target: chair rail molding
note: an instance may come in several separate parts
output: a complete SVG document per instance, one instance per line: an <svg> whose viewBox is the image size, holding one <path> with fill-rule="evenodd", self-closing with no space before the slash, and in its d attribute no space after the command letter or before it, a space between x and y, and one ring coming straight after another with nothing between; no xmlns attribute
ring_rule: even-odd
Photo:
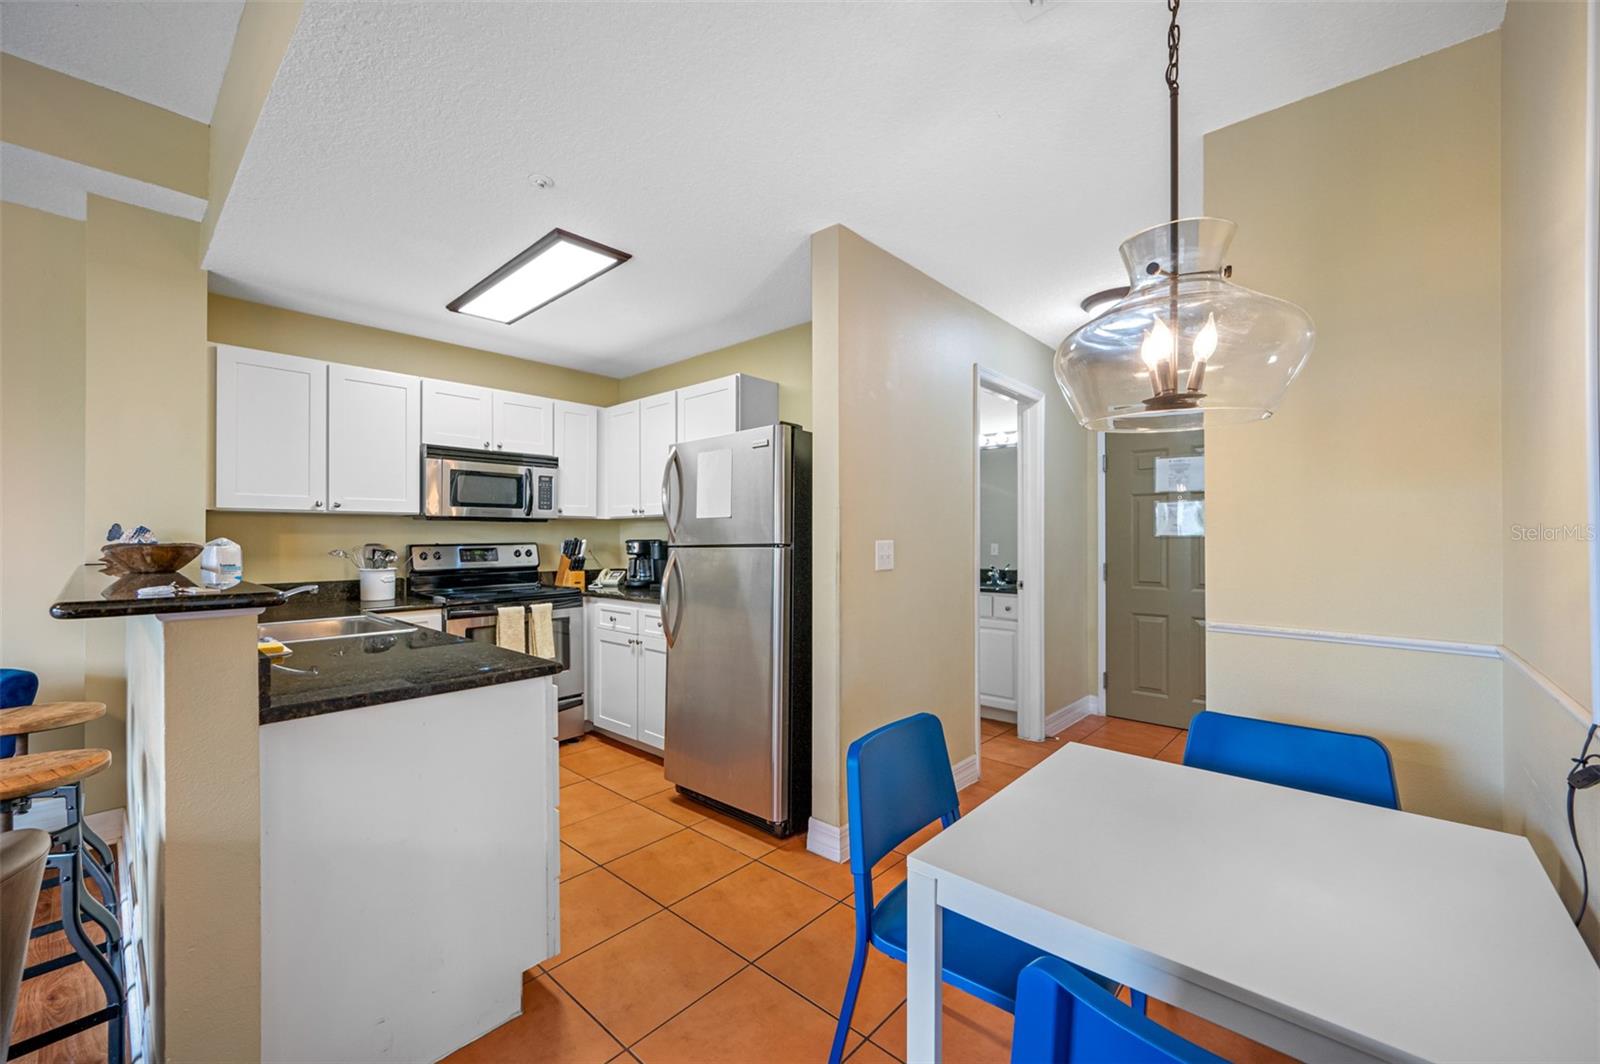
<svg viewBox="0 0 1600 1064"><path fill-rule="evenodd" d="M1206 633L1241 635L1349 645L1377 648L1482 658L1501 658L1503 649L1498 645L1369 634L1247 624L1207 620Z"/></svg>

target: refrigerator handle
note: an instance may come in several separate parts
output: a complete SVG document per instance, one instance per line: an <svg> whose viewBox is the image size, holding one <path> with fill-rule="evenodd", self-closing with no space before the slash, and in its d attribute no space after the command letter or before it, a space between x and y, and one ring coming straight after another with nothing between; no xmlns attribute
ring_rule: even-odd
<svg viewBox="0 0 1600 1064"><path fill-rule="evenodd" d="M661 491L662 513L667 527L669 543L675 537L677 519L681 516L681 503L676 513L672 506L673 494L671 487L674 474L676 471L680 496L682 483L681 468L678 450L675 445L671 450L664 469Z"/></svg>
<svg viewBox="0 0 1600 1064"><path fill-rule="evenodd" d="M676 571L676 552L669 552L668 561L663 573L660 608L662 633L669 651L674 645L676 637L676 627L668 621L669 611L670 592L676 586L673 577ZM681 609L677 613L681 615Z"/></svg>

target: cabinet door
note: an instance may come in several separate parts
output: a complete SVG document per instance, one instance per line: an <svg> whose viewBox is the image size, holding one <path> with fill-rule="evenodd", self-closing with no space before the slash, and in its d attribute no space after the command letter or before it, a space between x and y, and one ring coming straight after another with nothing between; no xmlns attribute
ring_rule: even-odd
<svg viewBox="0 0 1600 1064"><path fill-rule="evenodd" d="M603 412L602 447L602 498L605 517L630 517L638 515L641 509L639 463L641 431L640 404L635 401L608 408Z"/></svg>
<svg viewBox="0 0 1600 1064"><path fill-rule="evenodd" d="M667 650L665 640L661 635L641 635L639 666L638 740L664 750Z"/></svg>
<svg viewBox="0 0 1600 1064"><path fill-rule="evenodd" d="M558 515L568 517L598 517L598 431L599 409L591 405L554 401L554 453L559 462Z"/></svg>
<svg viewBox="0 0 1600 1064"><path fill-rule="evenodd" d="M638 732L638 662L635 645L637 638L628 633L600 629L596 633L595 703L592 718L596 725L623 736L636 739Z"/></svg>
<svg viewBox="0 0 1600 1064"><path fill-rule="evenodd" d="M1015 710L1017 706L1017 627L1015 622L984 620L979 622L979 690L981 704L996 708Z"/></svg>
<svg viewBox="0 0 1600 1064"><path fill-rule="evenodd" d="M325 509L327 480L327 408L328 364L320 361L218 344L216 358L216 501L218 509L313 511Z"/></svg>
<svg viewBox="0 0 1600 1064"><path fill-rule="evenodd" d="M553 400L535 396L496 390L493 394L493 433L495 449L514 453L548 455L555 454L554 414L556 405Z"/></svg>
<svg viewBox="0 0 1600 1064"><path fill-rule="evenodd" d="M482 450L491 449L493 432L493 394L490 389L440 380L424 379L423 384L423 442L428 444Z"/></svg>
<svg viewBox="0 0 1600 1064"><path fill-rule="evenodd" d="M738 430L738 377L733 375L676 390L677 416L677 441L686 442L728 434Z"/></svg>
<svg viewBox="0 0 1600 1064"><path fill-rule="evenodd" d="M669 392L645 398L639 401L641 418L639 472L640 484L640 511L641 515L662 516L662 482L667 459L677 439L677 393Z"/></svg>
<svg viewBox="0 0 1600 1064"><path fill-rule="evenodd" d="M328 423L328 472L329 508L335 511L367 513L419 513L420 494L421 379L407 375L335 364L329 368Z"/></svg>

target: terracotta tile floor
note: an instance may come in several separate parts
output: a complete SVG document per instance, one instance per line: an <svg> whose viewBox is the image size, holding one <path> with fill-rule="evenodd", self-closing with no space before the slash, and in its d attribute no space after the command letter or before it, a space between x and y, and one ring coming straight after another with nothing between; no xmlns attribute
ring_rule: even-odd
<svg viewBox="0 0 1600 1064"><path fill-rule="evenodd" d="M656 758L592 735L562 748L562 953L526 975L523 1015L450 1057L453 1062L515 1061L798 1062L826 1060L850 961L855 927L849 868L810 854L799 837L781 842L676 795ZM1022 742L1011 725L983 720L982 780L962 792L963 810L973 808L1070 740L1144 756L1181 760L1184 731L1099 716L1078 722L1044 745ZM903 965L874 952L870 958L846 1053L857 1064L904 1059L904 973ZM946 1059L954 1064L1008 1060L1011 1016L948 986L945 990ZM1232 1061L1275 1062L1287 1058L1179 1011L1152 1001L1151 1016ZM880 863L873 878L878 897L904 879L904 854L938 830L936 824Z"/></svg>

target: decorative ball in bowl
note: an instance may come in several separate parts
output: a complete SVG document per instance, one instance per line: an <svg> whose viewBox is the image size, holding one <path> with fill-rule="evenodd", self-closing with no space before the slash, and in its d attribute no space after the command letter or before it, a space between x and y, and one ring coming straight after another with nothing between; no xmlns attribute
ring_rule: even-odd
<svg viewBox="0 0 1600 1064"><path fill-rule="evenodd" d="M202 552L202 545L194 543L108 543L103 546L103 560L106 572L115 574L138 573L173 573L195 559Z"/></svg>

